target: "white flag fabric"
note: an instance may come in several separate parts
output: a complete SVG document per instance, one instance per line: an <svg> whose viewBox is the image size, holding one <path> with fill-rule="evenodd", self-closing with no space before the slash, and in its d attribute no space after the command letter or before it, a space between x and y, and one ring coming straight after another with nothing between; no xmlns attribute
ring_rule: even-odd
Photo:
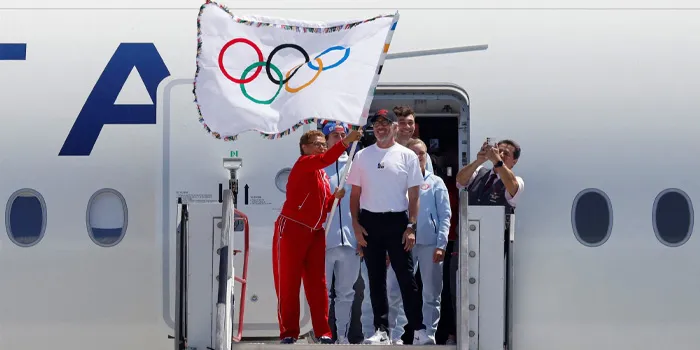
<svg viewBox="0 0 700 350"><path fill-rule="evenodd" d="M365 125L379 76L399 17L398 13L380 15L367 19L347 21L317 22L235 14L222 5L211 1L201 6L198 18L198 39L197 68L194 85L195 99L204 128L215 137L226 140L235 140L239 133L255 130L268 138L276 138L289 133L304 124L324 120L335 120L355 126Z"/></svg>

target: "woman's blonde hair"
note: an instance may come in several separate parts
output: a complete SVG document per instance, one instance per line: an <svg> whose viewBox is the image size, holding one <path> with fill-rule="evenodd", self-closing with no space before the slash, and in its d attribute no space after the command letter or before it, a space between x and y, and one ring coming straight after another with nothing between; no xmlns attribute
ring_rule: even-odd
<svg viewBox="0 0 700 350"><path fill-rule="evenodd" d="M407 142L406 147L409 148L415 145L422 145L422 146L427 152L427 146L421 139L417 138L412 138Z"/></svg>

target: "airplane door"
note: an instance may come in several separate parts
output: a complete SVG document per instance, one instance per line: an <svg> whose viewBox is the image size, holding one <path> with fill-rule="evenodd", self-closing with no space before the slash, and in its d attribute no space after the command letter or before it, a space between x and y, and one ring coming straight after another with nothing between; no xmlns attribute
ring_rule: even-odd
<svg viewBox="0 0 700 350"><path fill-rule="evenodd" d="M212 231L220 219L223 190L229 188L230 172L224 166L224 158L238 158L243 161L239 172L238 193L236 207L248 217L250 237L250 268L245 305L244 337L273 337L279 334L276 307L277 300L274 287L271 265L271 248L274 223L280 211L286 195L286 176L299 155L299 138L305 131L315 128L315 124L306 124L281 138L265 139L256 130L240 134L236 141L225 141L214 137L206 131L193 100L191 79L172 79L163 81L159 88L159 98L158 120L163 129L162 140L163 162L158 179L161 184L161 198L159 210L162 216L164 260L171 262L163 269L164 283L174 289L175 244L170 236L176 231L175 222L177 199L182 198L183 202L191 204L190 239L197 239L197 245L217 245L217 241L212 241ZM202 314L192 315L209 323L212 319L212 297L217 289L211 290L214 284L211 263L217 256L203 255L196 265L207 277L201 277L206 289L200 292L207 297L197 303L209 305ZM302 291L300 295L302 306L300 323L302 334L311 330L310 314ZM242 251L244 244L244 234L235 231L233 246ZM234 268L239 274L243 267L243 258L234 258ZM234 311L233 328L238 329L238 311ZM242 286L236 282L234 293L239 296ZM173 298L168 292L164 292L165 303ZM195 330L193 320L189 324L190 334ZM190 274L195 274L195 264L189 267ZM194 288L195 282L191 280L190 287ZM205 278L212 279L204 283ZM166 310L165 314L174 314ZM190 257L195 260L193 252Z"/></svg>

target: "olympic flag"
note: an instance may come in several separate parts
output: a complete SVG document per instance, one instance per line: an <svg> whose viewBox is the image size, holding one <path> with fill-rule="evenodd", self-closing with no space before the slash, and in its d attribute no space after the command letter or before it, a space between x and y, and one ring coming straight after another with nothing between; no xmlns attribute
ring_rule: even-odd
<svg viewBox="0 0 700 350"><path fill-rule="evenodd" d="M200 117L205 129L218 139L235 140L240 133L254 129L269 139L284 136L304 124L326 119L340 121L358 128L365 125L374 93L398 18L398 13L382 15L366 19L349 21L315 22L257 16L239 15L232 13L223 5L208 1L201 6L198 18L198 39L197 68L193 90Z"/></svg>

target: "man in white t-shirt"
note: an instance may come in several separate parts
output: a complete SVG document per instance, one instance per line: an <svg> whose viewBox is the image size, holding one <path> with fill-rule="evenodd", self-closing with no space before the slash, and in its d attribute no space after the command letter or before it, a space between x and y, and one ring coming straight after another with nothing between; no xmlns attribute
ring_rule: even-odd
<svg viewBox="0 0 700 350"><path fill-rule="evenodd" d="M406 317L411 328L415 330L413 343L422 345L430 342L422 321L421 298L413 272L414 268L411 250L415 244L415 235L419 204L419 187L423 181L417 154L394 141L398 126L396 115L385 110L380 110L368 120L373 126L376 143L357 152L346 182L351 185L350 207L353 220L353 230L359 246L361 246L367 268L374 319L375 334L365 340L364 344L392 344L388 334L388 313L386 256L388 255L401 291Z"/></svg>

